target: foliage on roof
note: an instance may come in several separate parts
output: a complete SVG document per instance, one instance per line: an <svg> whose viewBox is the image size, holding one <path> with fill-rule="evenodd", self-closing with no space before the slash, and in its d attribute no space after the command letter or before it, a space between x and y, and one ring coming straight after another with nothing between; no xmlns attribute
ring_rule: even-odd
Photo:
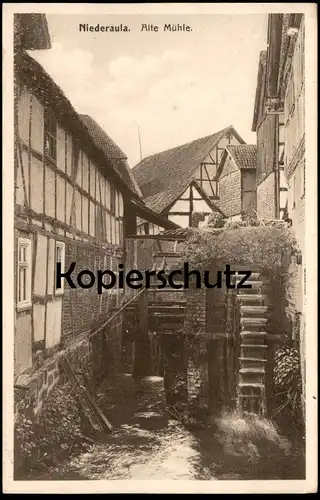
<svg viewBox="0 0 320 500"><path fill-rule="evenodd" d="M182 262L187 262L195 269L210 269L212 261L219 261L231 265L242 264L250 266L254 269L260 269L268 271L274 271L286 269L293 255L298 257L300 253L293 230L289 226L285 221L261 221L257 220L233 221L229 220L220 228L212 228L208 227L194 231L186 241L181 253Z"/></svg>

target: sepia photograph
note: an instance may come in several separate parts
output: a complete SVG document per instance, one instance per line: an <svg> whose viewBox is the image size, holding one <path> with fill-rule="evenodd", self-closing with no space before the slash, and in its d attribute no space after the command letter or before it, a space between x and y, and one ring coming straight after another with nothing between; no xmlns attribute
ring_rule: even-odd
<svg viewBox="0 0 320 500"><path fill-rule="evenodd" d="M316 463L317 430L316 221L316 4L273 4L230 4L208 5L202 4L130 5L52 4L5 4L4 68L4 185L7 243L3 260L4 284L5 413L8 417L5 432L5 476L11 480L6 492L179 492L179 482L187 481L184 491L204 493L237 491L248 492L309 492L317 490Z"/></svg>

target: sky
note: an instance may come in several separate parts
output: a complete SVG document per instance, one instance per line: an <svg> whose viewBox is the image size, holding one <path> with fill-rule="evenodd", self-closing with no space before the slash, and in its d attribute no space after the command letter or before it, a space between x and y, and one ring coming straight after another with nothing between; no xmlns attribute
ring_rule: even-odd
<svg viewBox="0 0 320 500"><path fill-rule="evenodd" d="M52 49L29 53L39 61L65 93L77 111L92 116L127 155L130 167L140 162L139 131L140 131L142 158L216 132L225 127L232 125L247 143L256 143L256 136L251 130L260 50L266 50L267 16L259 14L247 14L227 15L223 14L169 15L52 15L48 14L47 18L52 44ZM79 24L127 25L131 32L79 32ZM192 32L164 32L163 27L166 23L190 25ZM141 32L141 24L151 24L159 26L159 32Z"/></svg>

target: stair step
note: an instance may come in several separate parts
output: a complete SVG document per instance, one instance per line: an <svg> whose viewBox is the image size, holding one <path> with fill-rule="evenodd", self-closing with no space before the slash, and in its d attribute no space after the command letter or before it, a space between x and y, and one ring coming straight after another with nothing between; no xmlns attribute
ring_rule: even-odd
<svg viewBox="0 0 320 500"><path fill-rule="evenodd" d="M243 347L248 348L265 348L269 347L267 345L257 344L241 344L240 347L243 348Z"/></svg>
<svg viewBox="0 0 320 500"><path fill-rule="evenodd" d="M238 300L243 303L254 302L263 302L267 297L266 295L262 294L258 294L254 293L250 294L244 294L246 293L242 294L238 294Z"/></svg>
<svg viewBox="0 0 320 500"><path fill-rule="evenodd" d="M237 397L242 398L259 398L262 396L258 394L241 394Z"/></svg>
<svg viewBox="0 0 320 500"><path fill-rule="evenodd" d="M241 331L240 334L241 337L251 337L256 338L258 339L260 337L266 337L268 334L264 331Z"/></svg>
<svg viewBox="0 0 320 500"><path fill-rule="evenodd" d="M257 293L257 291L261 291L262 288L266 283L263 282L259 280L260 281L247 281L244 283L244 287L246 285L251 285L251 287L249 288L241 288L237 289L239 294L241 294L242 291L245 294L253 293ZM241 281L239 280L236 282L238 283Z"/></svg>
<svg viewBox="0 0 320 500"><path fill-rule="evenodd" d="M241 388L251 387L256 388L263 388L266 386L262 383L257 383L241 382L237 385Z"/></svg>
<svg viewBox="0 0 320 500"><path fill-rule="evenodd" d="M241 305L240 308L240 315L243 317L250 317L259 315L262 316L268 312L269 311L269 307L268 306L254 305Z"/></svg>
<svg viewBox="0 0 320 500"><path fill-rule="evenodd" d="M264 374L265 372L265 371L263 367L259 368L251 367L253 368L240 368L239 373L244 374L257 374L255 373Z"/></svg>
<svg viewBox="0 0 320 500"><path fill-rule="evenodd" d="M257 318L253 317L244 317L240 318L240 323L242 327L252 327L256 328L258 327L265 326L268 321L268 318L264 318L258 317Z"/></svg>
<svg viewBox="0 0 320 500"><path fill-rule="evenodd" d="M253 337L251 336L247 337L245 336L241 338L241 342L243 346L248 346L248 345L256 347L263 346L267 346L267 343L265 338L261 336L262 337Z"/></svg>
<svg viewBox="0 0 320 500"><path fill-rule="evenodd" d="M239 360L242 362L246 361L251 362L259 362L264 363L268 361L265 359L249 357L239 357Z"/></svg>

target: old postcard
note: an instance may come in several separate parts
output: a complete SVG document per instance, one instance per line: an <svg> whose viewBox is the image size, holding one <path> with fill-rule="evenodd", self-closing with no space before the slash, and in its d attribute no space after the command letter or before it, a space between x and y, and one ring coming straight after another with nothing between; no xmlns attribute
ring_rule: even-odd
<svg viewBox="0 0 320 500"><path fill-rule="evenodd" d="M316 37L316 5L311 3L257 4L17 4L4 4L3 39L4 162L3 179L4 211L3 301L4 311L4 484L6 493L193 493L314 492L317 488L317 256Z"/></svg>

